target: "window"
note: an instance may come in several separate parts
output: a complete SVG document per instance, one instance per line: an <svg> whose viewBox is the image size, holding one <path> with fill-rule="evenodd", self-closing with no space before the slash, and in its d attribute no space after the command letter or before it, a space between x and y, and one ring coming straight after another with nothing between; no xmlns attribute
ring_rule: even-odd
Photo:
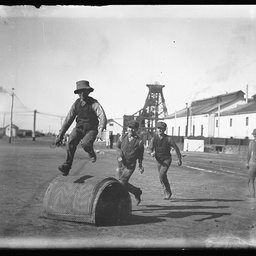
<svg viewBox="0 0 256 256"><path fill-rule="evenodd" d="M178 128L178 136L180 136L180 125Z"/></svg>
<svg viewBox="0 0 256 256"><path fill-rule="evenodd" d="M114 124L113 123L109 123L109 126L114 126Z"/></svg>
<svg viewBox="0 0 256 256"><path fill-rule="evenodd" d="M201 125L201 136L203 136L203 129L204 129L203 125Z"/></svg>
<svg viewBox="0 0 256 256"><path fill-rule="evenodd" d="M246 126L250 125L249 124L249 117L246 117Z"/></svg>
<svg viewBox="0 0 256 256"><path fill-rule="evenodd" d="M232 127L232 117L230 120L230 127Z"/></svg>
<svg viewBox="0 0 256 256"><path fill-rule="evenodd" d="M218 120L216 120L216 127L218 127Z"/></svg>
<svg viewBox="0 0 256 256"><path fill-rule="evenodd" d="M174 127L172 127L172 137L174 134Z"/></svg>
<svg viewBox="0 0 256 256"><path fill-rule="evenodd" d="M195 136L195 125L193 125L193 136Z"/></svg>

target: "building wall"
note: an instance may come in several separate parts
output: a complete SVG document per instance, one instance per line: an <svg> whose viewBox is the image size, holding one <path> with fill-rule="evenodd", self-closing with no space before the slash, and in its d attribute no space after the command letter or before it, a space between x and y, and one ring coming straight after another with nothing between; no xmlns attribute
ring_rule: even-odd
<svg viewBox="0 0 256 256"><path fill-rule="evenodd" d="M11 136L10 133L10 126L7 126L5 131L5 135L9 137ZM16 134L17 130L13 127L12 128L12 137L16 137Z"/></svg>
<svg viewBox="0 0 256 256"><path fill-rule="evenodd" d="M107 132L108 131L110 131L114 134L113 135L119 134L117 133L122 134L122 130L123 128L121 126L114 122L109 122L106 127Z"/></svg>
<svg viewBox="0 0 256 256"><path fill-rule="evenodd" d="M188 136L203 136L208 137L209 132L209 128L208 115L203 115L199 116L190 116L189 118L188 131ZM187 117L181 117L183 118L165 119L164 122L166 122L168 128L167 130L167 134L174 136L184 136L186 135ZM202 128L203 130L203 135L202 132Z"/></svg>
<svg viewBox="0 0 256 256"><path fill-rule="evenodd" d="M243 114L237 115L225 116L221 117L220 122L220 137L225 137L229 138L230 137L243 139L243 138L247 137L251 139L253 138L252 134L251 134L254 128L256 128L256 113L253 113L249 114ZM230 125L230 120L232 120L232 125ZM248 121L245 120L248 119Z"/></svg>
<svg viewBox="0 0 256 256"><path fill-rule="evenodd" d="M225 116L220 116L220 119L218 119L218 115L207 115L193 116L189 117L189 124L188 135L193 136L215 137L228 138L232 137L234 138L243 139L247 137L250 139L253 139L252 132L256 127L256 113L252 113L248 114L244 114ZM166 122L168 128L167 130L167 134L175 136L185 136L185 132L187 121L186 116L181 118L167 119L163 120ZM203 126L203 134L200 132ZM248 118L248 125L246 122L246 118ZM218 127L215 125L218 120ZM180 128L180 134L177 133ZM232 125L229 123L232 122ZM229 120L232 119L232 121Z"/></svg>
<svg viewBox="0 0 256 256"><path fill-rule="evenodd" d="M185 117L181 117L183 118L166 119L164 121L167 125L167 129L166 133L169 135L176 136L185 136L185 131L187 122L187 118Z"/></svg>
<svg viewBox="0 0 256 256"><path fill-rule="evenodd" d="M215 114L212 114L208 116L208 136L206 137L214 137L215 131Z"/></svg>
<svg viewBox="0 0 256 256"><path fill-rule="evenodd" d="M201 115L199 116L191 116L190 120L189 129L188 135L193 136L203 136L208 137L208 115Z"/></svg>
<svg viewBox="0 0 256 256"><path fill-rule="evenodd" d="M219 126L217 129L216 124L215 122L216 131L219 128L220 134L219 138L220 137L224 137L223 136L228 138L233 137L237 138L236 134L237 120L236 116L224 116L220 118ZM215 137L219 136L218 135L218 133L216 132ZM232 124L230 123L232 120Z"/></svg>

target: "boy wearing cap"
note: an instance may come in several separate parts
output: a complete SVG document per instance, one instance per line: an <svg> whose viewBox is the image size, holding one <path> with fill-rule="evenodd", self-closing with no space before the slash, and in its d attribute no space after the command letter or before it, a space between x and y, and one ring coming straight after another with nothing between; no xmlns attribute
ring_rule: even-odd
<svg viewBox="0 0 256 256"><path fill-rule="evenodd" d="M144 150L144 145L142 140L136 133L139 127L139 123L132 119L128 124L127 133L123 134L118 140L116 146L116 152L118 164L118 177L120 182L125 186L128 191L134 195L137 202L136 205L137 205L141 202L141 198L142 190L134 186L128 182L134 171L136 167L136 162L138 159L139 169L141 174L145 171L142 165Z"/></svg>
<svg viewBox="0 0 256 256"><path fill-rule="evenodd" d="M71 125L76 118L76 125L70 134L69 139L67 145L67 154L65 162L57 168L63 173L64 176L67 176L72 166L74 155L78 145L81 141L81 145L85 152L87 152L92 162L96 162L96 155L93 148L93 144L98 134L100 138L103 131L106 127L107 119L104 110L97 100L93 98L88 96L94 89L90 86L88 81L84 80L76 82L77 88L74 93L79 95L79 97L73 104L65 119L63 124L55 141L55 143L58 147L60 145L64 135Z"/></svg>
<svg viewBox="0 0 256 256"><path fill-rule="evenodd" d="M246 168L249 169L248 186L248 195L246 196L254 198L255 196L255 186L256 168L256 129L254 129L252 134L254 137L254 139L250 141L248 148L247 156L246 161Z"/></svg>
<svg viewBox="0 0 256 256"><path fill-rule="evenodd" d="M181 154L179 149L175 142L172 140L171 136L165 135L165 131L167 127L166 123L162 122L158 122L156 128L157 128L156 133L150 141L149 146L149 154L156 159L159 176L160 181L164 189L164 198L162 199L166 200L170 199L172 195L172 193L168 179L167 174L167 172L170 166L172 161L171 148L174 148L176 152L178 159L178 165L181 166L182 162L181 158Z"/></svg>

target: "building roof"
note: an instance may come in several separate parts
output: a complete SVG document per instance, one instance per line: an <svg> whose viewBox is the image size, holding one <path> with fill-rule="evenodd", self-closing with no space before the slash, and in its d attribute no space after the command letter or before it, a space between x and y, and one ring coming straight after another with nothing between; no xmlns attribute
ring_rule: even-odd
<svg viewBox="0 0 256 256"><path fill-rule="evenodd" d="M242 105L238 105L238 106L232 109L222 112L221 115L222 116L234 115L243 114L256 113L256 102L255 100L251 100L249 101L248 102L248 103Z"/></svg>
<svg viewBox="0 0 256 256"><path fill-rule="evenodd" d="M189 106L190 114L191 115L196 116L194 115L212 114L218 112L218 108L223 109L233 105L234 104L245 100L244 95L246 94L242 91L241 90L233 92L215 96L213 97L195 101L192 102L190 108ZM177 111L166 117L166 119L171 119L175 118L186 117L188 109L184 107L184 109Z"/></svg>
<svg viewBox="0 0 256 256"><path fill-rule="evenodd" d="M16 129L20 129L19 128L17 125L13 124L12 123L12 128ZM5 129L10 126L9 124L4 127Z"/></svg>
<svg viewBox="0 0 256 256"><path fill-rule="evenodd" d="M115 123L121 127L123 127L123 126L113 119L108 119L107 122L107 124L111 122L114 122Z"/></svg>

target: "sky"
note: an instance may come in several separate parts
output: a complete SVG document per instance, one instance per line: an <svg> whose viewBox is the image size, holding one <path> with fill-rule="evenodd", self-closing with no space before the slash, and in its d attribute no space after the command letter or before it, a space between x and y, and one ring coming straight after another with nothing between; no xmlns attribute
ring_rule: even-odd
<svg viewBox="0 0 256 256"><path fill-rule="evenodd" d="M171 114L186 107L186 103L191 104L192 101L241 90L246 93L246 85L248 85L248 98L256 93L256 5L118 5L94 6L51 6L43 5L39 8L32 6L8 6L0 5L0 128L10 123L11 106L13 101L13 123L21 129L33 129L34 111L36 109L36 130L46 132L58 132L71 106L77 98L74 92L78 80L88 80L94 89L90 96L98 100L105 110L108 119L112 118L121 124L123 115L132 115L143 108L149 90L146 84L157 84L164 85L163 92L168 113Z"/></svg>

